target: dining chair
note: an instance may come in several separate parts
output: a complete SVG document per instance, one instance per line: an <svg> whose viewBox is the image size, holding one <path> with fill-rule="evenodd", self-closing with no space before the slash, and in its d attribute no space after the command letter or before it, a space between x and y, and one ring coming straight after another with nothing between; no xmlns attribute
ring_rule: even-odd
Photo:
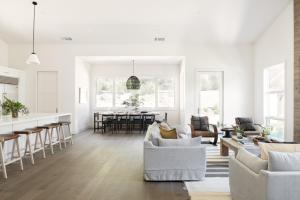
<svg viewBox="0 0 300 200"><path fill-rule="evenodd" d="M131 133L133 133L133 131L137 126L137 130L141 131L139 132L142 133L143 127L143 115L141 114L130 114L129 117L129 128Z"/></svg>
<svg viewBox="0 0 300 200"><path fill-rule="evenodd" d="M155 121L155 114L144 114L143 117L143 131L146 131L149 125L153 124Z"/></svg>
<svg viewBox="0 0 300 200"><path fill-rule="evenodd" d="M116 123L115 116L114 114L102 114L102 127L105 133L108 127L109 127L113 134L116 127Z"/></svg>
<svg viewBox="0 0 300 200"><path fill-rule="evenodd" d="M125 128L125 132L127 132L129 128L129 123L128 125L129 118L127 114L117 114L116 117L116 129L119 133L120 130L121 132L123 128Z"/></svg>
<svg viewBox="0 0 300 200"><path fill-rule="evenodd" d="M102 135L103 133L104 127L102 123L102 117L100 120L101 114L97 112L95 113L94 114L94 133L101 129Z"/></svg>

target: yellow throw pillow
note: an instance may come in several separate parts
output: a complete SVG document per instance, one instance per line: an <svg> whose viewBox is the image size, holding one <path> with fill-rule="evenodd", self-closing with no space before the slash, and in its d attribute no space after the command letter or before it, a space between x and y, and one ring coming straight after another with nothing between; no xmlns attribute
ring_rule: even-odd
<svg viewBox="0 0 300 200"><path fill-rule="evenodd" d="M165 130L167 129L160 128L160 133L162 138L167 139L177 139L177 133L175 128L170 130Z"/></svg>
<svg viewBox="0 0 300 200"><path fill-rule="evenodd" d="M265 160L268 160L268 155L269 151L284 152L300 152L300 144L291 144L273 143L261 143L260 141L259 145L261 152L261 158Z"/></svg>

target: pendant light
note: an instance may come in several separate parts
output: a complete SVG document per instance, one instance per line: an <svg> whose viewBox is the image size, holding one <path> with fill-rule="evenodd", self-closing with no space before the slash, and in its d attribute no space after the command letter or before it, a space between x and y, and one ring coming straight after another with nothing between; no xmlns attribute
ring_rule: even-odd
<svg viewBox="0 0 300 200"><path fill-rule="evenodd" d="M37 2L34 1L32 2L34 10L33 19L33 42L32 40L33 44L33 50L29 57L28 58L26 62L28 64L40 64L39 58L38 57L35 52L35 7L37 6Z"/></svg>
<svg viewBox="0 0 300 200"><path fill-rule="evenodd" d="M126 86L128 90L136 90L140 89L140 81L134 74L134 63L135 63L133 59L132 63L133 61L133 75L129 77L126 83Z"/></svg>

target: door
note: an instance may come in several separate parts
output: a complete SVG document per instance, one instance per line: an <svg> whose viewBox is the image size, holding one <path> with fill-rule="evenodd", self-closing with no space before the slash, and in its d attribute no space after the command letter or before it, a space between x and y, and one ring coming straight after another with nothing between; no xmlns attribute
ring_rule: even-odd
<svg viewBox="0 0 300 200"><path fill-rule="evenodd" d="M203 116L208 116L209 120L210 123L214 124L219 125L223 124L223 72L221 71L198 71L197 74L197 95L196 93L197 100L196 98L197 104L197 111L198 115Z"/></svg>
<svg viewBox="0 0 300 200"><path fill-rule="evenodd" d="M37 111L43 113L53 113L58 112L57 90L58 79L56 71L38 71L37 74Z"/></svg>

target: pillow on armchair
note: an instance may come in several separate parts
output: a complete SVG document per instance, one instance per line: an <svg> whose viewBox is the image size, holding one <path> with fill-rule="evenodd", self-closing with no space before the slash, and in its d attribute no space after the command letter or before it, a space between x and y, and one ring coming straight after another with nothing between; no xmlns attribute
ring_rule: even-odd
<svg viewBox="0 0 300 200"><path fill-rule="evenodd" d="M193 126L194 130L201 131L209 131L209 121L207 116L202 117L196 116L192 116L191 119L191 125Z"/></svg>
<svg viewBox="0 0 300 200"><path fill-rule="evenodd" d="M236 124L239 125L240 128L244 131L256 131L256 128L255 128L253 120L250 118L244 118L238 117L240 118L236 118Z"/></svg>

